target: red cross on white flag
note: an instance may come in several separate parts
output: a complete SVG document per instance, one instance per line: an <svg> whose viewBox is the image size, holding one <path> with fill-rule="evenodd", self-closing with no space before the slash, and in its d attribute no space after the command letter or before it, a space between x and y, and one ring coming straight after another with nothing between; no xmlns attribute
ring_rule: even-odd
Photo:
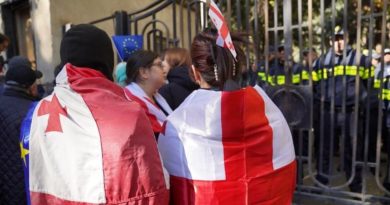
<svg viewBox="0 0 390 205"><path fill-rule="evenodd" d="M60 114L64 115L62 116L67 116L67 112L66 107L62 107L56 95L54 93L51 101L43 100L39 108L38 112L38 116L46 115L49 114L48 123L47 127L45 132L63 132L60 119Z"/></svg>
<svg viewBox="0 0 390 205"><path fill-rule="evenodd" d="M213 23L217 29L218 31L218 37L216 43L218 45L225 48L228 48L234 57L235 59L237 55L237 54L233 44L231 36L226 22L220 10L213 0L210 1L209 15Z"/></svg>

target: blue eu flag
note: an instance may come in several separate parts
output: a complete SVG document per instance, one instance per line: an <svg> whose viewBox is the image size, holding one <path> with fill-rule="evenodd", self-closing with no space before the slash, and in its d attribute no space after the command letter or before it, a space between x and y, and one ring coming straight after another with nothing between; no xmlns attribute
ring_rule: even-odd
<svg viewBox="0 0 390 205"><path fill-rule="evenodd" d="M27 205L31 204L30 198L29 181L29 148L30 132L33 115L35 109L38 103L39 102L35 102L30 105L30 106L29 110L21 125L20 139L20 143L21 157L23 162L25 183L25 188L27 199Z"/></svg>
<svg viewBox="0 0 390 205"><path fill-rule="evenodd" d="M117 35L112 37L114 43L117 50L118 54L122 61L126 61L131 54L138 50L142 49L143 45L143 36L141 35Z"/></svg>

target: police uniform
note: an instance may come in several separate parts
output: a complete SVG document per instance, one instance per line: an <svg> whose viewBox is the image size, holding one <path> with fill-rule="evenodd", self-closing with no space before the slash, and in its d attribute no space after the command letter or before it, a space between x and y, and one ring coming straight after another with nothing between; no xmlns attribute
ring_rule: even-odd
<svg viewBox="0 0 390 205"><path fill-rule="evenodd" d="M287 78L291 76L291 82L295 85L304 84L304 85L308 84L309 80L309 74L308 70L303 67L302 65L294 63L291 73L285 73L284 66L283 62L271 61L269 64L270 68L269 73L270 74L266 75L265 66L263 65L259 66L258 75L258 80L260 85L267 83L272 86L281 85L285 85L287 82Z"/></svg>
<svg viewBox="0 0 390 205"><path fill-rule="evenodd" d="M286 72L284 62L282 61L274 60L268 63L270 67L268 75L266 75L265 66L259 67L261 68L258 73L259 84L263 86L267 84L270 86L281 86L285 85L289 82L294 85L307 85L309 82L309 72L305 69L303 65L294 63L292 67ZM296 151L296 155L300 157L308 157L308 130L304 130L293 128L292 132L294 147ZM303 164L298 164L298 169L297 179L298 183L302 183L301 181L303 177L301 174L303 174ZM302 133L302 137L303 143L301 147L299 144L299 138ZM302 156L299 156L299 153L302 153ZM302 149L302 152L297 151Z"/></svg>
<svg viewBox="0 0 390 205"><path fill-rule="evenodd" d="M374 163L375 163L376 159L377 141L378 115L380 90L381 86L380 87L382 75L384 78L387 74L384 75L381 69L380 63L377 67L371 66L371 69L368 65L366 71L364 78L366 80L367 86L371 88L368 92L366 103L364 109L366 112L364 118L368 124L368 161ZM376 58L374 59L381 58L379 54L374 53L371 58ZM371 173L375 173L374 168L371 168ZM367 107L368 105L369 113L367 113ZM366 128L366 126L363 127Z"/></svg>
<svg viewBox="0 0 390 205"><path fill-rule="evenodd" d="M389 160L390 158L390 141L388 138L390 131L390 75L390 65L385 65L383 71L380 64L375 68L374 77L374 87L377 92L379 97L383 102L383 113L382 140L386 147L388 158ZM383 185L388 190L390 190L390 173L389 175L390 169L390 161L388 160L387 168L386 170L386 174ZM381 85L382 83L382 89L380 92ZM376 135L375 137L375 143L376 141ZM377 130L376 128L375 131Z"/></svg>
<svg viewBox="0 0 390 205"><path fill-rule="evenodd" d="M358 64L356 64L356 51L346 46L346 57L333 53L332 49L318 59L314 64L312 74L314 85L314 125L317 165L317 169L318 173L316 177L322 184L328 184L329 180L327 176L329 173L330 154L335 154L330 152L331 120L334 121L335 128L334 142L336 142L338 137L342 133L341 130L344 129L345 137L344 161L347 180L350 178L352 169L352 136L351 129L353 114L355 111L355 97L358 93L355 92L356 81L356 75L359 75L358 80L361 81L360 77L365 75L366 57L362 55ZM357 192L361 192L361 167L357 166L355 176L350 186L351 191ZM359 92L360 101L366 97L366 89L361 82ZM346 96L345 106L347 110L344 116L342 112L343 92ZM331 119L331 103L334 96L335 114L333 119ZM321 141L321 111L323 114L323 138ZM357 159L361 158L360 153L361 149L358 148ZM324 102L324 110L320 110L322 99ZM358 131L358 145L360 145L361 137ZM346 81L346 87L343 87L343 77ZM320 153L320 140L322 143L322 153ZM343 35L341 32L335 35ZM321 85L323 85L324 90L321 89ZM338 144L336 143L333 146Z"/></svg>

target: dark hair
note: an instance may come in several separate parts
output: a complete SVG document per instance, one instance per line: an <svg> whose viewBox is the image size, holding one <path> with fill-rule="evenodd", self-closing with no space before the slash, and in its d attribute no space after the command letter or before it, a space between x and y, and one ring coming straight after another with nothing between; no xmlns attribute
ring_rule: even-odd
<svg viewBox="0 0 390 205"><path fill-rule="evenodd" d="M126 71L127 81L128 83L135 82L139 74L140 67L141 68L149 69L152 65L154 60L160 57L159 56L159 55L151 51L139 50L135 52L128 58L126 66Z"/></svg>
<svg viewBox="0 0 390 205"><path fill-rule="evenodd" d="M309 48L304 50L303 50L302 54L305 58L310 52L310 51L316 53L315 47L314 49L313 46L310 50Z"/></svg>
<svg viewBox="0 0 390 205"><path fill-rule="evenodd" d="M8 37L5 35L0 33L0 44L5 42L5 41L9 42L10 41Z"/></svg>
<svg viewBox="0 0 390 205"><path fill-rule="evenodd" d="M240 81L242 67L245 66L245 56L243 51L239 45L239 43L243 42L242 34L231 34L234 46L237 53L237 61L235 61L233 56L228 49L216 45L216 40L218 36L218 31L214 28L207 28L200 33L196 35L192 43L191 50L192 63L196 69L200 72L204 80L211 86L215 88L222 90L227 80L232 80L236 82ZM216 76L214 70L214 65L218 66L217 67L217 71L218 81L216 80ZM234 71L235 66L235 75L233 75Z"/></svg>
<svg viewBox="0 0 390 205"><path fill-rule="evenodd" d="M114 63L114 53L112 45L110 38L106 32L99 28L93 25L89 24L80 24L74 26L65 33L61 41L60 48L60 52L61 64L66 65L64 64L70 63L75 66L80 67L85 67L97 70L106 76L109 80L113 80L112 74Z"/></svg>
<svg viewBox="0 0 390 205"><path fill-rule="evenodd" d="M279 45L278 48L278 52L284 51L285 49L284 50L284 45L282 44L283 45Z"/></svg>
<svg viewBox="0 0 390 205"><path fill-rule="evenodd" d="M63 64L58 64L54 69L54 78L58 77L57 76L61 71L64 66Z"/></svg>

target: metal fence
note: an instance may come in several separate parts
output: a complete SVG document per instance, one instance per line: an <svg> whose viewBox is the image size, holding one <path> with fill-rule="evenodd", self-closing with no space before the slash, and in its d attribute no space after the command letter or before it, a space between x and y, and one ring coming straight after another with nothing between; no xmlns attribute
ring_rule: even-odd
<svg viewBox="0 0 390 205"><path fill-rule="evenodd" d="M247 71L243 73L244 79L243 84L260 84L268 93L285 115L292 129L297 156L298 166L296 197L297 202L306 198L317 199L326 199L333 204L370 204L390 202L389 162L390 148L389 129L387 121L387 109L390 92L387 85L390 74L383 55L379 58L374 55L374 50L383 54L389 45L389 23L390 12L387 0L306 0L218 0L217 3L223 11L231 30L243 31L249 34L248 43L244 47L247 57ZM166 0L156 2L145 8L132 13L120 12L92 23L113 19L116 34L143 34L145 43L143 48L160 52L166 48L179 46L188 48L194 35L210 24L207 14L207 2L198 0ZM172 17L170 23L156 18L159 12L169 11ZM371 62L373 58L378 59L379 65L375 67Z"/></svg>

